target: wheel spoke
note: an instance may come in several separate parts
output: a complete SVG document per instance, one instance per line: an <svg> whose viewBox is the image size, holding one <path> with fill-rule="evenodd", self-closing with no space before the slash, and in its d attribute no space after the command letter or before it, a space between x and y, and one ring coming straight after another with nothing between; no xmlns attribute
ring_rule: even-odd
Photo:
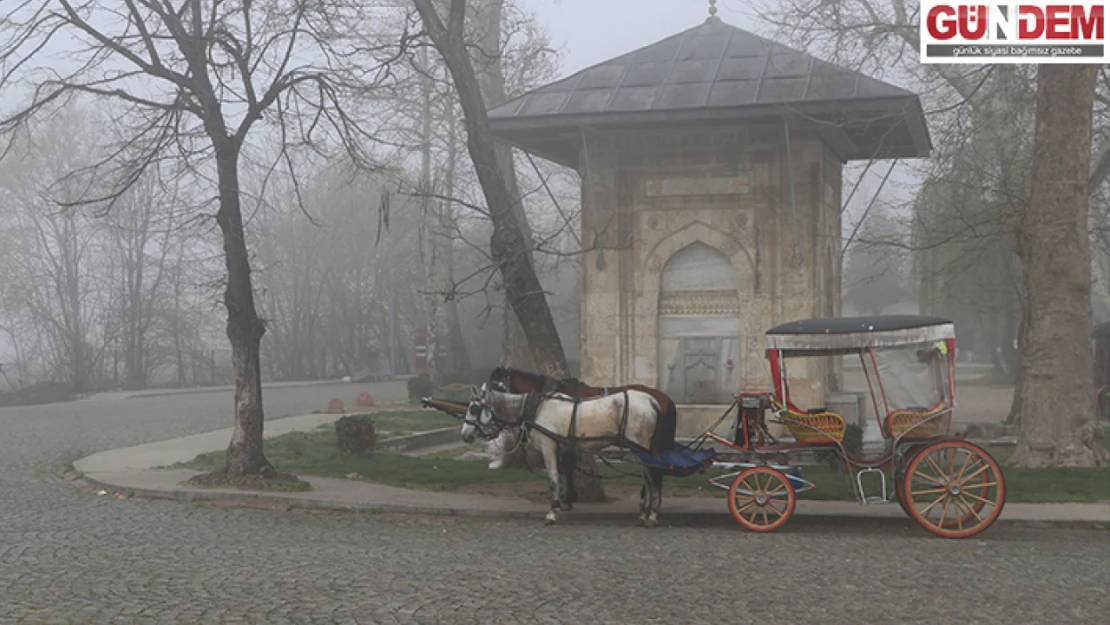
<svg viewBox="0 0 1110 625"><path fill-rule="evenodd" d="M937 477L943 480L948 477L949 474L946 474L942 468L936 463L931 456L927 456L925 459L936 471Z"/></svg>
<svg viewBox="0 0 1110 625"><path fill-rule="evenodd" d="M961 493L960 497L956 499L957 507L961 505L966 506L967 510L971 513L980 524L983 520L973 506L969 504L963 499ZM962 528L962 522L961 524L961 530Z"/></svg>
<svg viewBox="0 0 1110 625"><path fill-rule="evenodd" d="M963 481L957 482L961 487L969 481L978 475L991 468L989 464L984 463L973 473L967 477Z"/></svg>
<svg viewBox="0 0 1110 625"><path fill-rule="evenodd" d="M945 497L941 496L936 499L922 510L920 512L923 518L934 506L943 501L944 501ZM911 502L911 504L915 502Z"/></svg>
<svg viewBox="0 0 1110 625"><path fill-rule="evenodd" d="M746 489L753 495L756 493L757 489L752 487L750 483L747 482L747 477L739 482L748 488Z"/></svg>
<svg viewBox="0 0 1110 625"><path fill-rule="evenodd" d="M996 502L991 500L972 493L967 491L961 491L961 497L969 497L977 501L981 502L985 504L989 504L996 505Z"/></svg>
<svg viewBox="0 0 1110 625"><path fill-rule="evenodd" d="M955 480L961 483L960 481L966 470L968 464L971 460L973 455L970 453L968 453L960 470L956 475Z"/></svg>
<svg viewBox="0 0 1110 625"><path fill-rule="evenodd" d="M915 470L913 476L922 478L926 481L932 484L943 485L947 482L942 478L931 476L921 472L920 470Z"/></svg>
<svg viewBox="0 0 1110 625"><path fill-rule="evenodd" d="M945 496L944 501L945 503L942 509L940 521L937 525L939 526L943 526L946 518L947 518L949 508L951 504L951 499Z"/></svg>
<svg viewBox="0 0 1110 625"><path fill-rule="evenodd" d="M939 494L948 492L948 490L945 486L945 488L938 488L927 490L922 491L912 490L911 488L910 496L918 495Z"/></svg>
<svg viewBox="0 0 1110 625"><path fill-rule="evenodd" d="M752 507L756 505L756 502L753 500L748 503L742 507L737 509L737 513L742 513Z"/></svg>

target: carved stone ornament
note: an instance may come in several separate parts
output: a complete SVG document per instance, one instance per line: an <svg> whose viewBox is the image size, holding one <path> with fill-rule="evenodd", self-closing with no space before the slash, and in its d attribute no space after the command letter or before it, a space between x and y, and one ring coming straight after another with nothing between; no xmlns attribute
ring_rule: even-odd
<svg viewBox="0 0 1110 625"><path fill-rule="evenodd" d="M730 290L720 290L718 291L689 291L665 293L661 293L659 313L663 315L736 315L740 314L740 304L736 291Z"/></svg>

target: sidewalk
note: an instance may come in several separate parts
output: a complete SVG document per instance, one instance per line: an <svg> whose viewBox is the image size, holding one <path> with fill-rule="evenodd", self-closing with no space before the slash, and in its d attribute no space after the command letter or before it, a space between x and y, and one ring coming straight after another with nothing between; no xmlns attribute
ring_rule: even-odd
<svg viewBox="0 0 1110 625"><path fill-rule="evenodd" d="M304 508L480 517L542 519L546 506L518 498L412 490L352 480L300 476L311 484L314 491L301 493L268 492L184 487L180 484L198 472L188 470L161 468L191 459L201 453L225 449L232 432L230 428L203 434L98 453L74 462L76 473L67 477L86 486L140 497L184 501L215 501L280 509ZM1110 502L1045 504L1007 503L997 523L1042 524L1071 527L1110 525ZM731 519L725 500L717 498L673 497L666 499L659 518L665 523ZM795 516L822 517L862 517L880 519L905 518L897 504L864 506L857 503L798 500ZM564 519L633 522L638 514L638 501L632 498L597 504L576 504L574 511L564 514ZM267 421L265 428L267 438L295 431L308 431L337 419L340 415L317 414Z"/></svg>
<svg viewBox="0 0 1110 625"><path fill-rule="evenodd" d="M209 393L233 392L236 388L232 385L224 385L222 386L207 386L172 388L161 388L126 391L107 391L95 393L81 398L75 401L88 402L157 397ZM289 382L269 382L263 383L263 390L285 388L296 388L354 384L340 379L297 381Z"/></svg>

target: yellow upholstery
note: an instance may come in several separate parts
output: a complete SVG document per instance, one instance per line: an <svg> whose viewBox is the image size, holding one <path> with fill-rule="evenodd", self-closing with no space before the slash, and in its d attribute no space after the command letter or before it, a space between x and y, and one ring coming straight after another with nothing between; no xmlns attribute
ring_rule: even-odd
<svg viewBox="0 0 1110 625"><path fill-rule="evenodd" d="M807 444L837 442L843 442L847 424L844 418L837 413L826 411L818 413L801 413L784 407L776 401L775 406L779 410L785 424L797 442Z"/></svg>
<svg viewBox="0 0 1110 625"><path fill-rule="evenodd" d="M890 437L906 436L911 437L923 437L934 436L940 431L942 419L939 415L948 409L947 403L941 402L927 411L899 410L891 413L886 417L885 428Z"/></svg>

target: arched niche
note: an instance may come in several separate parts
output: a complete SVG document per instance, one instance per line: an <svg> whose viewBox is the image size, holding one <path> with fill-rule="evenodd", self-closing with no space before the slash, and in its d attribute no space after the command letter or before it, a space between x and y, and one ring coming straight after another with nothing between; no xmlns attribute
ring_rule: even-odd
<svg viewBox="0 0 1110 625"><path fill-rule="evenodd" d="M737 389L741 350L741 328L738 291L739 281L733 262L721 251L701 241L695 241L674 253L662 267L660 276L658 337L659 343L659 386L679 404L707 404L728 403Z"/></svg>

